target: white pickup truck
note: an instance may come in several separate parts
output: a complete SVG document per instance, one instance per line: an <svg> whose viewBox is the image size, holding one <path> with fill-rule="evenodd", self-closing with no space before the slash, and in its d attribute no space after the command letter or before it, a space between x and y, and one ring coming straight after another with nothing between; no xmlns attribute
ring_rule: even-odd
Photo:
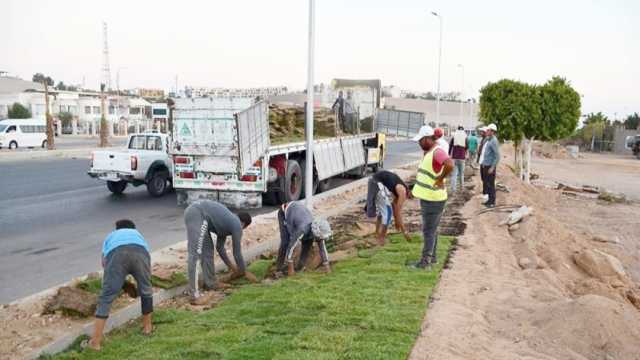
<svg viewBox="0 0 640 360"><path fill-rule="evenodd" d="M145 184L150 195L157 197L161 196L172 188L172 173L173 167L171 158L168 153L168 138L166 134L150 133L133 134L129 136L126 149L117 151L101 150L92 152L90 168L87 174L91 177L106 181L108 189L115 194L121 194L126 188L129 183L136 187Z"/></svg>

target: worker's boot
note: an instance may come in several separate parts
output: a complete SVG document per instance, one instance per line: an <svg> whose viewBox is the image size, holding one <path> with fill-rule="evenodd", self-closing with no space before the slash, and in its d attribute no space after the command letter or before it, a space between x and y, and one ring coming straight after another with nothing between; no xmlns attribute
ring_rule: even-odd
<svg viewBox="0 0 640 360"><path fill-rule="evenodd" d="M287 272L288 276L294 276L295 274L294 266L293 262L289 262L288 265Z"/></svg>

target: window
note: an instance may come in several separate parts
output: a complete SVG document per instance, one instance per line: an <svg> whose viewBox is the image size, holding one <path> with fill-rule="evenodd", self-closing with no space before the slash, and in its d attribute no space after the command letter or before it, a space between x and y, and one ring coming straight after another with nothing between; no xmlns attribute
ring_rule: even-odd
<svg viewBox="0 0 640 360"><path fill-rule="evenodd" d="M11 132L15 132L16 130L16 126L14 125L10 125L12 126L9 126L6 132L8 133Z"/></svg>
<svg viewBox="0 0 640 360"><path fill-rule="evenodd" d="M166 115L167 113L167 109L161 108L154 108L153 111L153 115Z"/></svg>
<svg viewBox="0 0 640 360"><path fill-rule="evenodd" d="M77 110L76 106L70 105L68 106L68 110L71 114L75 115L77 114Z"/></svg>
<svg viewBox="0 0 640 360"><path fill-rule="evenodd" d="M133 115L137 115L140 114L140 108L138 107L130 107L129 112L129 114Z"/></svg>
<svg viewBox="0 0 640 360"><path fill-rule="evenodd" d="M46 126L42 125L41 126L37 126L37 132L41 133L45 133L46 131Z"/></svg>
<svg viewBox="0 0 640 360"><path fill-rule="evenodd" d="M60 105L59 108L59 112L65 112L66 110L66 106L64 105Z"/></svg>
<svg viewBox="0 0 640 360"><path fill-rule="evenodd" d="M129 146L130 149L143 150L145 149L146 145L146 137L144 136L135 136L131 138L131 140Z"/></svg>
<svg viewBox="0 0 640 360"><path fill-rule="evenodd" d="M22 133L29 133L33 132L31 130L32 126L22 125L19 126L19 127Z"/></svg>
<svg viewBox="0 0 640 360"><path fill-rule="evenodd" d="M147 142L146 149L149 150L155 150L159 151L162 150L161 141L160 137L154 136L148 136L147 138Z"/></svg>
<svg viewBox="0 0 640 360"><path fill-rule="evenodd" d="M115 111L115 107L113 106L109 106L108 113L110 114L114 114Z"/></svg>
<svg viewBox="0 0 640 360"><path fill-rule="evenodd" d="M91 107L89 106L85 106L84 109L85 114L91 114Z"/></svg>
<svg viewBox="0 0 640 360"><path fill-rule="evenodd" d="M96 114L100 114L101 112L100 107L98 106L93 106L93 113Z"/></svg>
<svg viewBox="0 0 640 360"><path fill-rule="evenodd" d="M7 127L7 125L0 124L0 133L3 133Z"/></svg>

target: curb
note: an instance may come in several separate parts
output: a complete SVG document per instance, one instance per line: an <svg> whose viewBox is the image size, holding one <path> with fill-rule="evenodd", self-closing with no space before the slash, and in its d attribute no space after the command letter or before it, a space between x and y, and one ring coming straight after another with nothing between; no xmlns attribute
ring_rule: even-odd
<svg viewBox="0 0 640 360"><path fill-rule="evenodd" d="M43 355L52 355L66 350L79 336L86 335L90 336L93 332L94 325L91 321L78 330L74 330L55 340L28 355L25 359L37 359ZM105 334L141 316L140 311L140 299L135 302L111 314L105 328ZM254 245L244 253L247 264L267 252L277 250L277 240L275 236L268 240ZM327 199L366 185L368 181L368 176L312 197L315 203L319 200ZM175 297L181 294L187 289L187 285L169 289L161 289L153 294L153 299L155 304ZM51 295L60 287L82 278L80 277L58 286L44 290L38 293L13 302L11 304L21 303ZM362 200L363 196L356 196L352 201L348 202L341 207L335 208L322 216L326 217L333 216L343 210L343 206L351 206ZM254 219L274 219L277 215L278 209L274 211L256 216ZM409 172L401 168L419 164L420 160L410 162L388 171L401 172ZM152 257L171 247L175 247L186 241L182 241L157 250L152 253ZM226 264L215 264L216 272L227 270Z"/></svg>
<svg viewBox="0 0 640 360"><path fill-rule="evenodd" d="M97 150L93 148L87 148L85 149L73 149L51 150L42 150L24 151L0 154L0 162L5 162L25 160L36 159L61 158L76 158L76 157L88 159L92 151Z"/></svg>

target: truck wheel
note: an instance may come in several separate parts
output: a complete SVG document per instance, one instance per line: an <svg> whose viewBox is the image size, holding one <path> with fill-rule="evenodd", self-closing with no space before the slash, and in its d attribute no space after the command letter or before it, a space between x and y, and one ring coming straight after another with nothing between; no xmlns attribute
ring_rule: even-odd
<svg viewBox="0 0 640 360"><path fill-rule="evenodd" d="M107 186L110 191L114 194L122 194L128 185L126 181L120 180L122 181L107 181Z"/></svg>
<svg viewBox="0 0 640 360"><path fill-rule="evenodd" d="M302 191L302 183L303 177L301 168L299 164L296 160L288 160L287 165L285 176L285 183L284 190L285 200L288 202L295 201L299 199L301 195Z"/></svg>
<svg viewBox="0 0 640 360"><path fill-rule="evenodd" d="M17 149L18 147L18 145L16 141L11 141L9 144L9 149Z"/></svg>
<svg viewBox="0 0 640 360"><path fill-rule="evenodd" d="M159 172L155 172L151 177L147 184L147 190L150 195L154 197L159 197L163 195L167 189L167 179L165 175Z"/></svg>
<svg viewBox="0 0 640 360"><path fill-rule="evenodd" d="M331 188L331 178L328 178L324 180L319 182L318 187L318 192L321 193L327 191Z"/></svg>

